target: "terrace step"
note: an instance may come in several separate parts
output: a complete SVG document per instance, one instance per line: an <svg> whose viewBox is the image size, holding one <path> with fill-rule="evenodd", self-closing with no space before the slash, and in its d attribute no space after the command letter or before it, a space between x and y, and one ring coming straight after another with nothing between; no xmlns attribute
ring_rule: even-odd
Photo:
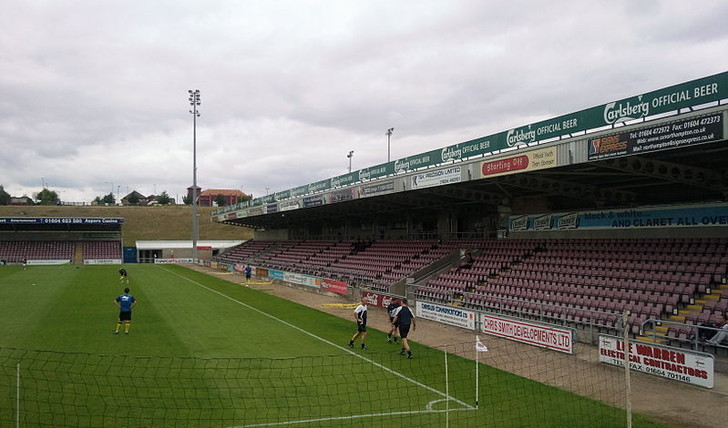
<svg viewBox="0 0 728 428"><path fill-rule="evenodd" d="M635 340L643 342L659 344L663 344L667 343L667 339L663 336L636 336Z"/></svg>

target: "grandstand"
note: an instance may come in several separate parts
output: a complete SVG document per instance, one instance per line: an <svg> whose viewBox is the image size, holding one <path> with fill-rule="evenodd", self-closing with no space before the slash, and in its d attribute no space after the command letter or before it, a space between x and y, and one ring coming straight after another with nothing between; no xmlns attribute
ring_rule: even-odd
<svg viewBox="0 0 728 428"><path fill-rule="evenodd" d="M0 217L0 259L5 264L49 265L56 264L118 264L122 262L121 229L124 219L114 218L28 217Z"/></svg>
<svg viewBox="0 0 728 428"><path fill-rule="evenodd" d="M596 344L601 333L620 334L625 330L639 340L725 355L728 348L705 346L698 340L698 325L716 319L728 307L726 278L728 269L728 178L724 172L728 151L725 143L728 90L727 72L617 101L286 190L213 212L213 221L254 228L256 238L222 254L215 260L239 271L238 263L259 267L261 275L274 269L281 278L287 273L344 282L352 293L368 290L486 314L574 328L576 340ZM697 94L680 102L670 103L672 93ZM640 115L631 115L628 106L648 105ZM467 252L474 258L465 267L463 262ZM631 313L626 324L620 319L624 311Z"/></svg>
<svg viewBox="0 0 728 428"><path fill-rule="evenodd" d="M631 312L629 328L636 336L645 321L685 317L686 322L694 325L715 320L728 307L728 292L722 297L728 262L728 239L716 238L691 239L633 239L525 240L521 239L452 241L444 242L425 240L378 241L356 251L354 241L249 241L222 255L219 262L234 262L346 281L358 287L385 292L406 288L408 277L418 271L432 272L409 290L416 299L585 328L595 326L604 331L621 329L620 316L625 307ZM476 252L472 266L462 266L459 255L466 248ZM693 309L682 316L680 311L702 301L704 307L699 317ZM450 257L454 247L459 257ZM444 259L446 267L437 269ZM426 258L432 252L436 257Z"/></svg>

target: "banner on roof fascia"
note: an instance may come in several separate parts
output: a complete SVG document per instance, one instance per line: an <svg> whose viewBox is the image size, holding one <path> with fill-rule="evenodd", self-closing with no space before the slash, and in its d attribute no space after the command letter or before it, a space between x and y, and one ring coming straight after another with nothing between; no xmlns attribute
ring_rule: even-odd
<svg viewBox="0 0 728 428"><path fill-rule="evenodd" d="M334 191L329 193L329 197L330 203L334 203L348 201L353 199L356 197L356 193L355 188L349 188L344 190Z"/></svg>
<svg viewBox="0 0 728 428"><path fill-rule="evenodd" d="M715 375L715 357L711 354L651 343L629 341L626 349L624 340L615 336L599 335L599 362L608 364L623 367L627 351L629 351L629 361L630 369L675 381L682 382L707 388L713 388Z"/></svg>
<svg viewBox="0 0 728 428"><path fill-rule="evenodd" d="M441 149L440 158L441 162L446 163L444 162L463 160L473 156L482 155L491 152L491 144L490 137L484 137L453 145Z"/></svg>
<svg viewBox="0 0 728 428"><path fill-rule="evenodd" d="M266 215L267 214L274 213L278 212L278 204L274 204L276 203L272 204L268 204L265 208Z"/></svg>
<svg viewBox="0 0 728 428"><path fill-rule="evenodd" d="M695 145L722 140L724 136L723 129L723 112L714 114L665 123L650 127L641 128L630 131L622 132L588 140L588 160L594 160L672 149L690 145Z"/></svg>
<svg viewBox="0 0 728 428"><path fill-rule="evenodd" d="M290 198L290 190L283 190L285 191L275 192L274 195L276 201L279 201Z"/></svg>
<svg viewBox="0 0 728 428"><path fill-rule="evenodd" d="M309 190L308 188L309 193L315 193L330 190L332 186L331 185L331 179L326 179L310 184L309 185Z"/></svg>
<svg viewBox="0 0 728 428"><path fill-rule="evenodd" d="M446 168L425 171L421 173L416 173L410 176L411 189L417 189L458 183L462 181L462 169L459 165Z"/></svg>
<svg viewBox="0 0 728 428"><path fill-rule="evenodd" d="M61 224L65 225L72 224L93 225L102 224L124 224L124 218L64 218L54 217L28 218L6 217L0 217L0 224Z"/></svg>
<svg viewBox="0 0 728 428"><path fill-rule="evenodd" d="M621 210L607 210L570 213L556 213L545 215L523 216L510 216L509 221L509 231L546 231L567 230L632 229L686 227L722 227L728 225L728 205L719 205L680 206L657 208L629 209Z"/></svg>
<svg viewBox="0 0 728 428"><path fill-rule="evenodd" d="M248 212L248 216L256 216L261 215L265 212L263 212L263 207L256 207L248 209L247 214Z"/></svg>
<svg viewBox="0 0 728 428"><path fill-rule="evenodd" d="M335 177L331 179L331 187L334 188L350 185L358 181L359 181L359 177L360 171L354 171L356 172L351 172L347 174Z"/></svg>
<svg viewBox="0 0 728 428"><path fill-rule="evenodd" d="M305 195L309 193L309 186L307 183L306 185L300 186L290 190L290 197L294 197L301 196Z"/></svg>
<svg viewBox="0 0 728 428"><path fill-rule="evenodd" d="M559 137L573 133L607 126L690 107L717 101L728 98L728 72L699 79L601 105L573 113L515 128L494 136L494 149L513 147Z"/></svg>
<svg viewBox="0 0 728 428"><path fill-rule="evenodd" d="M389 163L381 164L368 168L364 168L358 171L358 181L363 181L372 180L386 176L395 173L394 162L387 162Z"/></svg>
<svg viewBox="0 0 728 428"><path fill-rule="evenodd" d="M320 206L327 204L327 200L326 195L318 195L314 196L304 197L302 200L302 204L303 208L313 207Z"/></svg>
<svg viewBox="0 0 728 428"><path fill-rule="evenodd" d="M429 152L407 157L394 161L394 173L402 173L435 165L442 162L440 150L434 150Z"/></svg>
<svg viewBox="0 0 728 428"><path fill-rule="evenodd" d="M262 204L268 204L276 202L275 194L271 194L263 197L259 198L262 202Z"/></svg>
<svg viewBox="0 0 728 428"><path fill-rule="evenodd" d="M227 220L233 220L238 218L237 212L232 212L224 214L224 219Z"/></svg>
<svg viewBox="0 0 728 428"><path fill-rule="evenodd" d="M279 210L282 211L288 211L298 209L301 207L299 201L297 200L293 200L295 201L289 201L281 202L279 205Z"/></svg>
<svg viewBox="0 0 728 428"><path fill-rule="evenodd" d="M358 192L359 198L382 195L394 192L394 181L387 181L389 182L380 183L372 185L358 186Z"/></svg>
<svg viewBox="0 0 728 428"><path fill-rule="evenodd" d="M521 155L507 157L492 161L482 163L480 167L480 178L488 177L538 170L551 168L559 166L557 162L557 147L550 147L542 149L529 151Z"/></svg>

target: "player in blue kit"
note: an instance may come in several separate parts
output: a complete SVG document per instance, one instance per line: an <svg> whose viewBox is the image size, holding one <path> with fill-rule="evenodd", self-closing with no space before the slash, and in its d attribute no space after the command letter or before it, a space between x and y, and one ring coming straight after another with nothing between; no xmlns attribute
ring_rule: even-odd
<svg viewBox="0 0 728 428"><path fill-rule="evenodd" d="M124 294L117 297L114 301L120 311L118 320L114 334L118 334L123 323L125 326L125 334L129 333L132 312L132 308L137 304L137 300L133 296L129 294L130 290L129 288L124 288Z"/></svg>

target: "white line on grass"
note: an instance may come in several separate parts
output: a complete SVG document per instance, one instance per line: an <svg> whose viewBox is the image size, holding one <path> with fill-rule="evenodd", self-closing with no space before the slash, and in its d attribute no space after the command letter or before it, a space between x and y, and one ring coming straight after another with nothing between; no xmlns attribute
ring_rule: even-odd
<svg viewBox="0 0 728 428"><path fill-rule="evenodd" d="M233 298L223 293L208 287L196 281L168 269L164 269L169 272L222 297L281 323L289 327L299 331L317 340L344 351L361 359L391 374L399 377L420 387L442 396L446 399L451 400L465 407L466 408L461 410L476 410L476 407L470 405L458 399L404 375L370 359L349 349L314 334L261 310ZM431 409L423 413L436 412ZM342 418L353 418L357 416L348 416ZM253 426L265 426L263 425L250 425ZM376 415L364 415L367 416L378 416Z"/></svg>
<svg viewBox="0 0 728 428"><path fill-rule="evenodd" d="M460 408L455 409L443 410L432 410L410 411L380 413L345 416L312 419L280 422L265 423L227 427L230 428L251 428L271 426L278 426L300 424L305 424L317 422L358 419L376 417L402 416L405 415L428 414L433 413L444 413L452 411L464 411L473 410L475 409Z"/></svg>

